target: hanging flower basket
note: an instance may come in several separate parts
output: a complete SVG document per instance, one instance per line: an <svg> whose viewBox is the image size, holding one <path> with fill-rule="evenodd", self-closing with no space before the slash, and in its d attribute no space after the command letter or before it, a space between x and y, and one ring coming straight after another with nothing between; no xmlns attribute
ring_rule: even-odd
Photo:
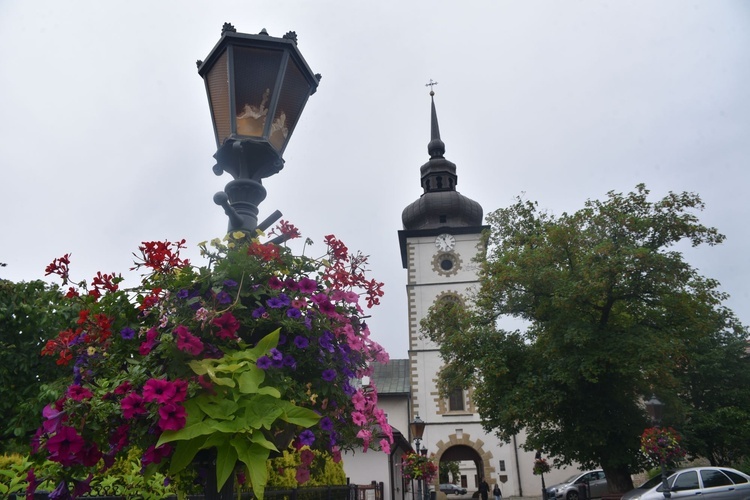
<svg viewBox="0 0 750 500"><path fill-rule="evenodd" d="M416 453L409 453L403 457L401 466L403 477L406 479L423 480L429 483L436 477L438 470L438 465L434 462L433 457L422 456Z"/></svg>
<svg viewBox="0 0 750 500"><path fill-rule="evenodd" d="M682 438L679 433L670 427L664 428L656 427L652 427L645 430L641 437L641 451L652 461L658 463L673 464L679 461L685 457L686 453L685 449L680 444Z"/></svg>
<svg viewBox="0 0 750 500"><path fill-rule="evenodd" d="M535 475L539 475L550 472L550 466L546 459L542 458L538 458L534 460L533 473Z"/></svg>
<svg viewBox="0 0 750 500"><path fill-rule="evenodd" d="M58 275L68 289L67 297L79 307L78 317L69 328L47 342L42 353L57 358L57 364L71 366L69 385L56 401L45 407L43 424L36 434L33 449L39 459L60 463L56 494L61 498L86 494L93 474L106 469L131 450L140 450L144 473L160 471L176 482L204 450L215 455L216 483L219 488L239 470L245 474L259 499L267 482L265 460L289 446L327 450L339 461L342 448L377 446L389 454L393 434L383 411L377 407L377 391L357 387L351 381L368 374L373 362L387 362L387 354L371 339L362 308L378 305L382 283L366 278L366 256L350 253L342 242L331 235L325 237L325 251L320 258L293 255L290 249L236 233L200 246L209 264L196 268L179 255L186 242L144 242L133 269L147 271L138 287L122 290L120 275L99 273L89 282L71 280L68 254L49 265L46 273ZM283 221L277 230L288 236L299 236L297 229ZM375 427L387 436L378 443L371 443ZM43 479L31 473L29 492Z"/></svg>

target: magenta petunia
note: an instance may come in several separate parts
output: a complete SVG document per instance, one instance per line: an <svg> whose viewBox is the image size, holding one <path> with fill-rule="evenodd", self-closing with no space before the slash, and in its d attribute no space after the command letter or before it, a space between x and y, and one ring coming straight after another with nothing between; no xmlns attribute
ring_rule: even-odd
<svg viewBox="0 0 750 500"><path fill-rule="evenodd" d="M174 430L174 431L182 429L185 425L186 421L186 412L184 407L180 405L172 403L168 403L159 408L160 419L158 423L159 428L164 431L169 430Z"/></svg>
<svg viewBox="0 0 750 500"><path fill-rule="evenodd" d="M162 404L167 403L173 400L177 393L177 389L173 383L163 379L150 379L144 384L143 393L143 397L147 402L155 401Z"/></svg>
<svg viewBox="0 0 750 500"><path fill-rule="evenodd" d="M298 484L303 484L310 479L310 470L306 467L301 467L297 468L295 477Z"/></svg>
<svg viewBox="0 0 750 500"><path fill-rule="evenodd" d="M302 293L311 294L317 291L317 283L315 280L305 277L304 277L299 280L298 285L298 290Z"/></svg>
<svg viewBox="0 0 750 500"><path fill-rule="evenodd" d="M124 418L131 419L138 415L145 414L147 411L145 404L144 398L134 392L124 397L121 402L120 405Z"/></svg>
<svg viewBox="0 0 750 500"><path fill-rule="evenodd" d="M72 466L78 462L76 456L83 448L85 444L83 439L73 427L63 426L46 442L46 446L50 454L49 459L58 462L64 466Z"/></svg>
<svg viewBox="0 0 750 500"><path fill-rule="evenodd" d="M93 393L90 390L79 385L72 385L67 388L66 396L71 399L77 401L81 401L90 399L93 397Z"/></svg>
<svg viewBox="0 0 750 500"><path fill-rule="evenodd" d="M179 324L174 330L174 332L177 336L177 347L182 351L192 355L196 356L202 352L204 348L202 341L197 337L191 334L187 328Z"/></svg>

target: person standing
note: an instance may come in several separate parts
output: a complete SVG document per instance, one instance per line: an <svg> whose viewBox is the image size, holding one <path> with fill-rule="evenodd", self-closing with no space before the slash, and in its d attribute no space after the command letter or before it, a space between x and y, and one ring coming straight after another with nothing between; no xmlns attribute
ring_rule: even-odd
<svg viewBox="0 0 750 500"><path fill-rule="evenodd" d="M496 482L494 485L493 492L494 500L502 500L502 496L501 491L498 484Z"/></svg>
<svg viewBox="0 0 750 500"><path fill-rule="evenodd" d="M481 497L482 500L488 500L489 492L489 486L484 477L480 483L479 490Z"/></svg>

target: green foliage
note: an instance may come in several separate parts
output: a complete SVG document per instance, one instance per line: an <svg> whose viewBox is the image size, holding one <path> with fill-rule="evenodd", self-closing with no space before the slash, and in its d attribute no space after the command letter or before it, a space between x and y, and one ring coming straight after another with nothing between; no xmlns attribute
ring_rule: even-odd
<svg viewBox="0 0 750 500"><path fill-rule="evenodd" d="M280 456L269 460L266 465L268 476L268 487L275 489L291 489L299 486L296 476L297 469L302 463L300 453L296 451L286 450ZM313 464L310 468L310 479L304 484L307 486L346 485L346 479L342 461L335 462L330 454L317 450L313 450L315 457Z"/></svg>
<svg viewBox="0 0 750 500"><path fill-rule="evenodd" d="M279 328L262 339L251 349L226 353L222 358L190 361L189 365L197 375L208 376L215 385L215 393L203 393L186 402L187 422L183 428L175 431L163 431L156 447L168 443L177 442L174 456L170 465L170 474L178 473L190 464L201 449L216 448L217 456L217 483L223 485L233 472L238 462L243 463L256 492L260 499L267 482L266 463L272 451L277 452L286 447L289 441L275 443L271 431L281 420L290 427L289 440L297 426L308 428L318 422L320 417L316 412L308 408L299 407L287 400L281 399L281 394L275 387L263 386L265 372L256 365L257 359L278 345Z"/></svg>
<svg viewBox="0 0 750 500"><path fill-rule="evenodd" d="M439 483L455 483L459 479L460 475L460 463L456 461L441 461L439 464Z"/></svg>
<svg viewBox="0 0 750 500"><path fill-rule="evenodd" d="M165 481L165 476L158 473L146 475L142 473L140 460L133 454L131 458L118 460L116 464L104 473L94 477L91 482L91 496L124 496L128 498L139 498L145 500L160 500L168 496L177 494L178 490L174 481L170 482ZM17 454L0 456L0 494L4 498L14 493L24 493L28 485L28 471L33 467L37 477L49 476L58 471L61 465L48 461L35 465L28 457ZM56 485L50 481L44 481L38 487L38 491L52 491ZM177 483L188 488L182 492L192 492L189 488L191 480L189 476Z"/></svg>
<svg viewBox="0 0 750 500"><path fill-rule="evenodd" d="M556 464L578 462L584 467L602 466L616 492L631 488L630 472L643 467L639 449L639 435L649 423L641 402L655 390L668 407L667 424L686 412L692 402L684 397L686 369L696 358L695 345L731 332L739 339L747 339L747 332L721 304L725 298L716 281L699 275L673 247L681 242L715 245L725 238L714 229L701 225L693 212L704 208L699 196L690 193L670 194L654 203L647 199L649 192L641 185L626 195L610 192L604 201L587 201L582 210L557 217L539 210L535 203L521 201L487 216L492 231L487 235L488 258L480 263L480 289L471 310L449 303L434 306L422 325L423 332L439 344L446 365L441 374L441 389L474 386L473 396L486 428L507 439L524 428L528 435L525 448L541 450L556 458ZM525 321L525 329L509 332L497 325L501 317L511 317Z"/></svg>
<svg viewBox="0 0 750 500"><path fill-rule="evenodd" d="M0 413L3 417L0 427L0 453L16 451L27 452L30 439L41 420L41 411L44 405L58 397L61 391L54 388L54 382L67 373L52 360L39 354L47 338L53 337L74 318L75 314L57 287L38 281L16 283L0 279Z"/></svg>

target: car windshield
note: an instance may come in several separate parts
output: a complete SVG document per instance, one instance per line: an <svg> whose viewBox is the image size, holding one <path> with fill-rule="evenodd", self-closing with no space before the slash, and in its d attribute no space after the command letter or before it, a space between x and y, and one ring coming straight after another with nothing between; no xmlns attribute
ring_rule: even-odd
<svg viewBox="0 0 750 500"><path fill-rule="evenodd" d="M638 486L638 489L650 489L656 486L661 483L662 479L660 475L657 475L643 483L642 485Z"/></svg>

